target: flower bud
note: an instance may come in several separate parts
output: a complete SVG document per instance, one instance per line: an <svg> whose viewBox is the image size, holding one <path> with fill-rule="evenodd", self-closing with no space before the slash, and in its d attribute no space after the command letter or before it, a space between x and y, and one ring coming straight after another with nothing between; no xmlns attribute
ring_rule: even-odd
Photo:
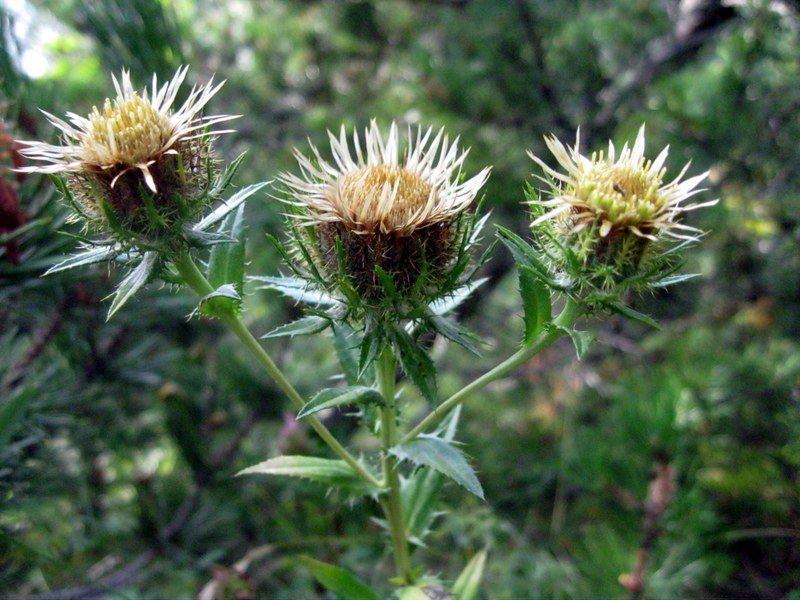
<svg viewBox="0 0 800 600"><path fill-rule="evenodd" d="M543 227L546 233L545 254L553 260L555 269L567 277L567 285L584 290L588 288L606 294L616 295L625 289L652 285L671 271L665 248L667 241L694 242L703 232L679 221L685 212L717 203L686 204L686 200L704 190L696 188L708 173L681 181L689 166L685 166L674 180L664 183L668 146L652 161L644 158L645 132L642 125L632 148L625 144L618 156L613 143L609 143L608 153L600 152L587 157L578 153L580 131L573 148L566 147L554 137L545 138L546 144L566 173L555 171L533 154L528 154L550 176L551 190L547 198L532 198L531 203L537 216L531 225L535 229Z"/></svg>

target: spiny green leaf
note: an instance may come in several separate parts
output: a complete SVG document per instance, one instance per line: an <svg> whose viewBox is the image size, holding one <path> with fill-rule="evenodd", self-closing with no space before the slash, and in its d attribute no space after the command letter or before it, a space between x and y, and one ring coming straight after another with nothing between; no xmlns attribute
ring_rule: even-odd
<svg viewBox="0 0 800 600"><path fill-rule="evenodd" d="M114 299L107 315L107 320L111 318L136 292L148 282L151 276L158 257L157 253L153 252L146 252L141 261L119 284L114 294Z"/></svg>
<svg viewBox="0 0 800 600"><path fill-rule="evenodd" d="M60 262L49 269L44 273L46 275L86 265L106 261L115 258L122 250L116 245L111 246L106 246L89 249L74 255Z"/></svg>
<svg viewBox="0 0 800 600"><path fill-rule="evenodd" d="M552 317L551 310L551 299L549 291L538 275L531 268L521 264L518 269L520 293L522 298L525 330L524 343L528 344L539 334Z"/></svg>
<svg viewBox="0 0 800 600"><path fill-rule="evenodd" d="M439 316L432 316L430 321L436 331L442 335L447 339L462 346L477 356L481 356L481 354L471 341L474 337L467 329L456 323L446 318Z"/></svg>
<svg viewBox="0 0 800 600"><path fill-rule="evenodd" d="M663 278L658 281L651 284L653 288L664 288L668 286L688 280L699 276L701 274L695 273L689 274L682 274Z"/></svg>
<svg viewBox="0 0 800 600"><path fill-rule="evenodd" d="M383 290L385 296L392 299L401 300L398 294L398 291L395 284L393 276L378 265L375 265L374 268L381 282ZM419 280L424 279L421 276Z"/></svg>
<svg viewBox="0 0 800 600"><path fill-rule="evenodd" d="M78 214L87 219L92 218L86 212L85 208L78 202L74 198L69 188L64 180L59 176L54 174L50 174L49 177L63 197L67 204Z"/></svg>
<svg viewBox="0 0 800 600"><path fill-rule="evenodd" d="M308 335L318 333L324 330L331 324L330 320L321 317L313 316L308 316L296 320L290 323L280 326L268 333L262 336L262 338L269 338L300 335Z"/></svg>
<svg viewBox="0 0 800 600"><path fill-rule="evenodd" d="M222 193L227 188L245 156L247 152L243 152L230 163L217 181L215 187L210 192L211 197L215 197ZM271 182L265 182L261 185L266 185Z"/></svg>
<svg viewBox="0 0 800 600"><path fill-rule="evenodd" d="M361 386L345 386L347 387L329 388L324 389L319 392L308 402L303 407L296 417L299 419L324 409L344 405L375 403L379 404L383 404L383 398L377 389Z"/></svg>
<svg viewBox="0 0 800 600"><path fill-rule="evenodd" d="M359 378L363 377L370 366L372 366L378 354L379 349L381 348L380 337L377 332L369 329L363 333L359 357Z"/></svg>
<svg viewBox="0 0 800 600"><path fill-rule="evenodd" d="M452 590L454 596L460 600L475 600L478 596L478 592L480 588L480 584L486 564L488 554L486 549L479 552L472 558L459 575L453 585Z"/></svg>
<svg viewBox="0 0 800 600"><path fill-rule="evenodd" d="M570 328L557 326L556 328L569 336L571 339L575 348L577 357L580 361L588 351L595 338L595 336L586 331L578 331Z"/></svg>
<svg viewBox="0 0 800 600"><path fill-rule="evenodd" d="M451 478L466 489L480 498L484 499L483 490L473 470L467 461L463 453L446 441L436 437L426 435L422 435L416 439L394 447L389 452L401 460L408 460L415 464L428 466Z"/></svg>
<svg viewBox="0 0 800 600"><path fill-rule="evenodd" d="M254 474L279 475L303 478L361 495L367 495L380 490L372 488L359 478L348 464L341 460L329 459L316 457L291 455L273 458L240 471L237 475Z"/></svg>
<svg viewBox="0 0 800 600"><path fill-rule="evenodd" d="M201 231L207 230L210 226L215 224L235 209L248 198L256 192L271 182L261 182L246 187L241 190L222 203L219 207L210 213L194 226L194 230Z"/></svg>
<svg viewBox="0 0 800 600"><path fill-rule="evenodd" d="M232 284L223 284L212 292L202 298L201 302L207 301L214 298L227 298L235 300L241 300L241 296Z"/></svg>
<svg viewBox="0 0 800 600"><path fill-rule="evenodd" d="M126 238L131 234L122 227L121 223L105 198L99 196L99 204L104 215L108 227L118 236L117 239L122 238Z"/></svg>
<svg viewBox="0 0 800 600"><path fill-rule="evenodd" d="M632 320L640 322L656 329L660 329L660 325L650 317L640 312L633 309L621 302L611 302L605 304L609 309L614 312Z"/></svg>
<svg viewBox="0 0 800 600"><path fill-rule="evenodd" d="M513 232L501 226L497 225L498 232L500 233L500 239L509 250L519 266L526 266L533 270L548 285L552 287L555 283L546 266L540 259L538 254L530 244Z"/></svg>
<svg viewBox="0 0 800 600"><path fill-rule="evenodd" d="M337 304L336 300L332 298L323 291L315 288L307 281L298 277L251 276L249 279L262 282L266 284L255 289L272 289L281 293L299 302L321 306Z"/></svg>
<svg viewBox="0 0 800 600"><path fill-rule="evenodd" d="M458 288L451 293L444 297L436 300L429 305L429 309L432 314L443 316L447 314L456 308L467 299L472 292L486 282L489 278L481 278L470 282Z"/></svg>
<svg viewBox="0 0 800 600"><path fill-rule="evenodd" d="M217 244L213 246L210 253L207 279L212 286L217 287L227 284L232 284L241 295L243 283L245 252L244 205L240 205L237 209L229 214L220 226L218 233L230 236L233 241L227 244Z"/></svg>
<svg viewBox="0 0 800 600"><path fill-rule="evenodd" d="M235 240L228 235L214 232L200 231L193 228L185 227L184 229L183 236L189 244L200 247L211 246L219 244L225 244L235 242Z"/></svg>
<svg viewBox="0 0 800 600"><path fill-rule="evenodd" d="M338 599L343 600L380 600L380 597L355 575L340 567L319 561L309 556L301 555L296 558L309 569L315 579Z"/></svg>
<svg viewBox="0 0 800 600"><path fill-rule="evenodd" d="M391 331L392 339L397 350L396 354L404 371L412 380L427 401L433 405L438 404L435 366L423 347L419 344L404 330L399 327Z"/></svg>
<svg viewBox="0 0 800 600"><path fill-rule="evenodd" d="M198 306L201 313L214 317L219 317L223 314L234 314L241 302L241 297L239 293L232 284L228 283L220 286L212 292L201 298Z"/></svg>
<svg viewBox="0 0 800 600"><path fill-rule="evenodd" d="M444 476L439 471L424 466L416 469L409 479L401 480L401 497L403 505L404 524L410 535L415 539L418 544L422 545L430 526L437 514L436 509L438 505L442 486L444 481Z"/></svg>
<svg viewBox="0 0 800 600"><path fill-rule="evenodd" d="M336 323L333 327L333 341L335 350L346 381L351 385L355 385L360 382L357 351L359 344L359 338L353 329L345 323Z"/></svg>

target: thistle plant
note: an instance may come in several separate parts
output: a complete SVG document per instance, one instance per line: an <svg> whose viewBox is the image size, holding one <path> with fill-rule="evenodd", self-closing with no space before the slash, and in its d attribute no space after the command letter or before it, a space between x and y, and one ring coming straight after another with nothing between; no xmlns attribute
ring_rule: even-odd
<svg viewBox="0 0 800 600"><path fill-rule="evenodd" d="M138 289L156 275L163 275L167 259L179 257L188 247L212 244L218 240L216 236L207 234L207 229L225 214L213 212L201 221L201 216L219 199L235 171L238 161L221 174L217 168L212 151L214 138L230 130L210 130L213 125L235 118L229 115L200 116L201 111L222 85L211 83L193 88L184 104L175 111L172 107L189 68L183 67L160 89L155 75L149 94L146 89L140 94L134 89L128 72L123 71L119 80L113 76L116 98L105 100L102 110L95 107L87 117L68 112L69 122L45 112L52 125L61 132L63 144L59 145L36 141L22 141L21 155L48 165L24 167L18 171L63 175L53 178L73 212L72 219L84 223L86 232L94 237L82 239L86 250L53 267L50 272L121 257L130 265L138 264L118 288L108 316L113 315Z"/></svg>
<svg viewBox="0 0 800 600"><path fill-rule="evenodd" d="M684 212L709 204L685 204L706 174L681 181L689 165L675 179L664 184L666 149L652 162L644 158L644 128L632 147L587 158L553 138L545 139L565 174L532 157L544 170L548 187L542 195L529 187L534 244L501 227L499 236L517 261L524 323L519 350L494 365L448 398L440 398L435 365L422 336L438 335L480 356L478 339L449 315L482 281L475 276L486 254L477 251L487 216L482 216L479 195L490 173L488 166L472 175L463 171L467 152L441 130L421 128L403 135L394 122L383 132L374 120L362 134L329 134L330 156L312 146L309 156L296 150L299 174L280 173L278 193L287 211L287 235L274 239L290 275L245 275L244 201L267 184L262 182L222 198L240 159L221 169L213 155L214 126L233 117L225 115L202 117L200 112L222 84L195 87L179 110L171 111L187 72L184 67L166 86L137 94L126 72L114 83L118 95L85 118L69 113L71 124L48 114L65 139L62 146L26 141L25 156L51 164L25 170L52 174L74 214L96 238L83 240L84 250L53 268L51 272L120 257L139 264L119 284L109 317L152 277L187 286L199 296L198 312L219 319L235 334L329 448L332 456L277 456L239 473L302 477L376 502L394 563L394 590L399 598L475 598L488 554L480 551L456 578L435 575L414 564L413 549L423 544L435 521L438 495L447 478L483 499L480 482L456 440L460 407L473 393L519 366L563 336L571 336L580 357L588 347L588 336L574 327L577 320L596 305L647 321L625 305L626 293L678 282L676 252L699 238L699 232L679 221ZM301 302L307 314L266 334L265 338L305 335L332 337L344 381L304 399L241 318L241 300L247 280ZM377 441L375 455L357 456L319 420L320 410L344 406ZM307 559L310 571L339 597L386 598L386 581L376 591L342 568ZM411 427L405 409L411 385L428 402L429 413Z"/></svg>
<svg viewBox="0 0 800 600"><path fill-rule="evenodd" d="M586 157L579 153L580 129L573 148L566 147L554 137L545 137L546 144L565 173L557 172L529 151L529 156L542 168L548 178L549 192L544 199L529 189L529 202L535 217L532 223L541 253L547 263L543 268L559 275L558 287L566 293L589 303L619 310L622 305L617 301L630 291L638 292L675 283L691 276L673 274L681 266L677 251L698 241L701 231L680 221L685 213L717 202L686 204L688 199L704 190L696 188L707 176L708 172L680 181L691 165L686 164L676 178L665 184L667 147L652 161L645 158L645 128L642 124L632 148L625 144L618 156L613 143L609 143L607 154L602 151Z"/></svg>
<svg viewBox="0 0 800 600"><path fill-rule="evenodd" d="M407 155L399 161L399 136L396 124L391 125L387 139L383 139L374 120L364 136L365 157L357 133L353 137L356 159L352 157L344 129L338 138L329 136L336 167L321 158L317 149L312 148L317 164L300 154L296 155L304 178L289 174L280 177L289 191L296 221L293 225L298 254L312 258L307 270L311 282L352 303L356 318L367 317L376 321L402 318L453 292L467 263L474 222L464 215L489 175L488 167L464 183L457 181L467 152L458 153L457 143L450 144L442 130L432 138L432 130L418 131L415 139L409 134Z"/></svg>

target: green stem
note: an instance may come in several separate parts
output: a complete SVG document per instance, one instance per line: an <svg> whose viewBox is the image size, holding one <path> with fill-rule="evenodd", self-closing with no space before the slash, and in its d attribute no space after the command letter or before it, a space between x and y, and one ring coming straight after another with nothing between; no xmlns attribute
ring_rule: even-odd
<svg viewBox="0 0 800 600"><path fill-rule="evenodd" d="M473 381L444 401L416 426L412 429L401 439L400 443L406 443L416 438L419 434L432 429L437 425L457 406L461 403L471 394L503 376L524 363L549 346L555 341L567 333L564 329L570 328L584 312L583 306L568 298L566 304L551 326L542 331L530 344L523 347L500 364Z"/></svg>
<svg viewBox="0 0 800 600"><path fill-rule="evenodd" d="M237 313L232 312L223 314L219 317L240 340L279 387L289 398L296 409L301 409L305 404L302 397L288 380L257 340L246 327ZM380 482L355 459L338 441L314 414L304 418L333 451L352 468L359 477L371 486L382 487ZM178 271L189 286L202 298L213 292L214 289L199 269L188 253L183 253L175 259L174 264Z"/></svg>
<svg viewBox="0 0 800 600"><path fill-rule="evenodd" d="M412 583L411 562L407 534L404 522L397 458L390 454L390 449L397 444L396 409L395 399L396 387L395 379L396 361L390 346L385 346L378 360L377 369L378 386L385 403L381 409L380 416L382 459L384 478L387 490L380 500L388 522L394 553L395 564L398 578L403 582L408 584Z"/></svg>

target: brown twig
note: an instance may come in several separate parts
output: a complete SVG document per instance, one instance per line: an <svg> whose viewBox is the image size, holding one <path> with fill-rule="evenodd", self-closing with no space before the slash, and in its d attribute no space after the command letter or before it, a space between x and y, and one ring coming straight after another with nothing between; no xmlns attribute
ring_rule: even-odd
<svg viewBox="0 0 800 600"><path fill-rule="evenodd" d="M674 466L666 459L659 459L656 463L656 473L648 488L647 498L644 504L644 533L642 542L637 552L635 565L633 571L619 576L619 581L629 592L632 598L640 598L645 588L645 580L647 563L661 530L660 525L660 520L674 494Z"/></svg>

